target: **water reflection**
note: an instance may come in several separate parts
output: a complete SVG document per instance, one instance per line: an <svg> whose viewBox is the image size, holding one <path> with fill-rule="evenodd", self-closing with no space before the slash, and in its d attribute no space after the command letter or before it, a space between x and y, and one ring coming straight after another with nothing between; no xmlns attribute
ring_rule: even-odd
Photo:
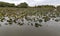
<svg viewBox="0 0 60 36"><path fill-rule="evenodd" d="M16 19L11 18L11 17L6 19L6 17L1 18L0 21L4 23L4 21L6 21L8 22L4 24L7 25L9 25L7 24L11 25L15 23L16 24L20 26L25 25L23 24L27 24L29 27L29 25L37 27L41 26L39 27L43 26L41 24L43 21L46 22L51 20L51 17L53 21L54 19L56 22L60 21L60 19L57 19L55 14L55 17L53 14L52 16L50 15L46 16L48 15L45 16L26 16L20 19L18 18L14 18ZM35 26L34 24L35 22Z"/></svg>
<svg viewBox="0 0 60 36"><path fill-rule="evenodd" d="M5 25L8 25L8 23L5 23Z"/></svg>
<svg viewBox="0 0 60 36"><path fill-rule="evenodd" d="M0 26L1 28L1 23Z"/></svg>
<svg viewBox="0 0 60 36"><path fill-rule="evenodd" d="M27 19L24 20L24 19L18 19L16 20L16 19L13 20L13 19L11 19L9 18L9 20L2 19L5 20L5 23L3 22L2 23L4 23L5 25L11 25L15 23L16 24L20 26L23 26L24 24L26 24L26 21L27 21L27 24L28 26L31 25L31 26L39 27L40 26L41 27L42 25L38 23L36 23L38 20L41 23L43 20L42 19L35 19L35 20L34 19L31 19L32 21L29 22L29 21L27 21ZM1 24L0 24L1 27ZM34 21L33 20L34 20ZM35 23L35 24L34 24Z"/></svg>
<svg viewBox="0 0 60 36"><path fill-rule="evenodd" d="M57 31L58 28L60 24L59 24L59 21L60 21L60 17L56 18L56 16L47 16L45 15L45 16L27 16L22 18L19 18L19 19L18 18L12 19L13 18L5 19L5 18L3 18L0 20L1 21L0 27L2 26L3 28L6 28L6 30L10 30L8 31L9 34L12 34L10 33L12 29L12 32L14 32L14 33L13 33L14 35L16 34L20 34L21 35L21 34L29 34L29 35L32 34L33 31L33 34L38 34L40 36L42 34L43 35L43 34L46 34L46 35L50 33L51 36L51 33L50 32L52 32L52 31ZM3 26L3 23L4 23L4 26ZM58 24L56 22L58 22ZM5 26L6 24L7 26ZM55 22L55 21L57 21ZM56 26L58 26L56 27ZM7 27L9 27L7 28ZM42 27L40 28L40 27ZM20 33L20 32L22 32ZM42 33L40 34L40 33ZM56 24L55 23L56 23ZM58 24L59 24L59 25ZM10 26L9 25L10 25ZM13 27L13 28L12 28ZM1 28L0 28L1 29ZM4 30L4 29L3 29ZM55 30L56 29L56 30ZM59 31L59 30L58 30ZM15 32L16 32L16 33ZM14 34L15 33L15 34ZM53 36L54 36L54 35Z"/></svg>

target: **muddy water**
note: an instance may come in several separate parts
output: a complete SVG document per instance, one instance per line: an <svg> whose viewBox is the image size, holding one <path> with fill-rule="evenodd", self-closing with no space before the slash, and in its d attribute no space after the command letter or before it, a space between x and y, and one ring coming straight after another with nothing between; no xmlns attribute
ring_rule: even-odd
<svg viewBox="0 0 60 36"><path fill-rule="evenodd" d="M43 25L40 27L41 26L37 27L33 24L33 25L27 23L27 21L24 22L26 23L22 25L18 25L17 23L9 24L4 23L7 21L3 22L0 22L0 36L60 36L60 20L59 22L53 21L55 20L50 19L50 21L40 23ZM32 20L32 22L33 22L33 21Z"/></svg>

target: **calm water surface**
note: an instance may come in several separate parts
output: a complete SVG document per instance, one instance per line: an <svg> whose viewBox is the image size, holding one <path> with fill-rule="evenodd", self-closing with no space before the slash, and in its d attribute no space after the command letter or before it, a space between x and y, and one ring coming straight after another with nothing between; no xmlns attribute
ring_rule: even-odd
<svg viewBox="0 0 60 36"><path fill-rule="evenodd" d="M43 25L40 27L35 27L34 23L33 25L29 24L27 24L26 20L24 25L17 25L17 23L10 24L6 25L8 24L3 24L7 21L3 22L0 22L0 36L60 36L60 20L59 22L53 21L55 20L51 20L49 21L40 23Z"/></svg>

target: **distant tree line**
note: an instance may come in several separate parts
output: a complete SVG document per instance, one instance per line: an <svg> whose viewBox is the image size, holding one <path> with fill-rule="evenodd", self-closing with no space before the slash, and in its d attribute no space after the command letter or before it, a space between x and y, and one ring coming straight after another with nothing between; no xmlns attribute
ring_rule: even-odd
<svg viewBox="0 0 60 36"><path fill-rule="evenodd" d="M25 3L18 4L17 6L13 3L4 2L0 2L0 7L16 7L23 8L27 8L28 6L28 4L24 2Z"/></svg>
<svg viewBox="0 0 60 36"><path fill-rule="evenodd" d="M5 2L0 2L0 7L15 7L15 4L11 3L13 4Z"/></svg>
<svg viewBox="0 0 60 36"><path fill-rule="evenodd" d="M13 7L22 8L26 8L30 7L31 8L31 6L29 6L26 2L18 4L19 5L16 5L13 3L4 2L0 2L0 7ZM53 8L54 9L55 8L60 9L60 6L54 7L56 6L50 5L39 5L37 6L33 6L32 8Z"/></svg>

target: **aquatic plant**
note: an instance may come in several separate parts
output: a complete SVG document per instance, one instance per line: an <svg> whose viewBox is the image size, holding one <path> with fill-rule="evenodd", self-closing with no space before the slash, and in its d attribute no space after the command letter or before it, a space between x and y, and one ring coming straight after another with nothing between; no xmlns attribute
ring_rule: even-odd
<svg viewBox="0 0 60 36"><path fill-rule="evenodd" d="M31 26L33 26L33 23L31 23Z"/></svg>
<svg viewBox="0 0 60 36"><path fill-rule="evenodd" d="M51 19L47 16L42 18L44 19L44 23L45 22L49 21Z"/></svg>
<svg viewBox="0 0 60 36"><path fill-rule="evenodd" d="M27 17L24 18L28 21L30 21L28 20L32 21L32 19Z"/></svg>
<svg viewBox="0 0 60 36"><path fill-rule="evenodd" d="M23 25L25 23L20 23L19 21L18 25Z"/></svg>
<svg viewBox="0 0 60 36"><path fill-rule="evenodd" d="M43 25L36 23L35 22L35 27L39 27L40 26L41 27Z"/></svg>
<svg viewBox="0 0 60 36"><path fill-rule="evenodd" d="M7 20L7 22L12 22L12 19L8 19L10 20Z"/></svg>
<svg viewBox="0 0 60 36"><path fill-rule="evenodd" d="M40 24L43 20L41 19L39 19Z"/></svg>
<svg viewBox="0 0 60 36"><path fill-rule="evenodd" d="M14 19L13 22L16 23L18 22L15 21L18 21Z"/></svg>
<svg viewBox="0 0 60 36"><path fill-rule="evenodd" d="M10 25L12 25L12 22L9 22Z"/></svg>
<svg viewBox="0 0 60 36"><path fill-rule="evenodd" d="M1 22L4 22L2 21L6 18L1 18Z"/></svg>
<svg viewBox="0 0 60 36"><path fill-rule="evenodd" d="M58 20L60 19L55 19L56 22L60 21Z"/></svg>

